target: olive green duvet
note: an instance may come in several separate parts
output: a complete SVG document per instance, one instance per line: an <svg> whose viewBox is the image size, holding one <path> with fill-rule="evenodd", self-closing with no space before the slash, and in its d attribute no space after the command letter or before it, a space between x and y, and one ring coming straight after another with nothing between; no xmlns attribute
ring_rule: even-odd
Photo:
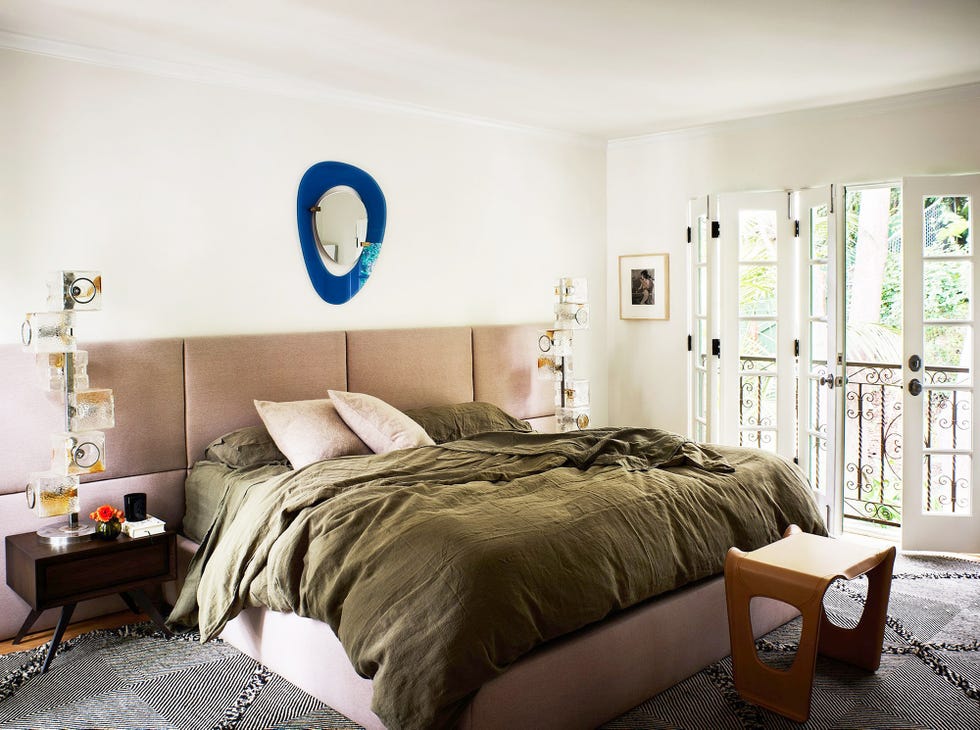
<svg viewBox="0 0 980 730"><path fill-rule="evenodd" d="M214 637L243 607L260 606L319 619L331 625L357 672L374 681L373 710L389 728L449 728L478 688L536 646L661 593L721 572L727 548L754 549L777 539L790 523L824 535L823 525L799 469L779 458L756 450L700 446L668 432L636 429L596 429L566 435L496 432L435 446L324 461L262 481L246 480L225 494L172 613L171 621L199 626L203 641Z"/></svg>

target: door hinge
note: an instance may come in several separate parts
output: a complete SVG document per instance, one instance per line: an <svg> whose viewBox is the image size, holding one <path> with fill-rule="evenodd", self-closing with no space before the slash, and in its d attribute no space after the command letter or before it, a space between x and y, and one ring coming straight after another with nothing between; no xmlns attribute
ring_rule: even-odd
<svg viewBox="0 0 980 730"><path fill-rule="evenodd" d="M693 336L689 334L687 337L687 349L689 352L692 351L693 347Z"/></svg>
<svg viewBox="0 0 980 730"><path fill-rule="evenodd" d="M800 235L800 221L795 219L794 224L794 233L795 237L799 237Z"/></svg>
<svg viewBox="0 0 980 730"><path fill-rule="evenodd" d="M716 221L711 221L711 238L716 239L720 237L720 222Z"/></svg>
<svg viewBox="0 0 980 730"><path fill-rule="evenodd" d="M800 341L801 340L798 339L794 340L794 355L799 358L800 352Z"/></svg>
<svg viewBox="0 0 980 730"><path fill-rule="evenodd" d="M721 343L719 338L713 338L711 342L713 356L720 357L721 353Z"/></svg>
<svg viewBox="0 0 980 730"><path fill-rule="evenodd" d="M687 228L687 241L688 243L692 243L692 229L689 225Z"/></svg>

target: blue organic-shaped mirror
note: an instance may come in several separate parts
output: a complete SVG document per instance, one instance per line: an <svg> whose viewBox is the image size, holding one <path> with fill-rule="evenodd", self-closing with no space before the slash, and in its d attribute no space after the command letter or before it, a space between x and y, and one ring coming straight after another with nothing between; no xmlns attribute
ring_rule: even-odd
<svg viewBox="0 0 980 730"><path fill-rule="evenodd" d="M300 181L297 198L297 222L303 256L312 285L322 299L332 304L341 304L350 300L360 289L371 274L380 251L386 224L386 202L380 187L368 173L354 166L339 162L328 161L315 164L308 169Z"/></svg>

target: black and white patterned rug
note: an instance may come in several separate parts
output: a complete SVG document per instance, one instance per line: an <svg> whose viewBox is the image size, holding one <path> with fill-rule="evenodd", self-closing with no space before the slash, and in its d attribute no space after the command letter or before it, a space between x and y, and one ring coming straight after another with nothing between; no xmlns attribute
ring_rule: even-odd
<svg viewBox="0 0 980 730"><path fill-rule="evenodd" d="M810 721L802 726L740 700L734 689L730 659L720 661L604 726L608 730L759 728L980 728L980 563L945 558L900 556L896 563L881 668L873 675L829 659L819 658ZM147 623L111 630L99 630L63 642L48 674L39 674L46 647L0 657L0 728L211 728L240 729L359 728L357 724L308 695L224 642L198 643L195 631L167 638ZM866 580L834 584L825 603L835 623L854 626L862 608ZM767 635L757 643L762 659L777 666L790 665L799 633L799 619Z"/></svg>

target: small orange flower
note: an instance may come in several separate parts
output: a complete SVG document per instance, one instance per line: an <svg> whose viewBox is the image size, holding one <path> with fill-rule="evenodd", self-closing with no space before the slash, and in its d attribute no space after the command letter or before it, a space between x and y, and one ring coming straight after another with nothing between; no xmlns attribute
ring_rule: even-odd
<svg viewBox="0 0 980 730"><path fill-rule="evenodd" d="M122 522L124 518L122 513L110 504L104 504L88 516L97 522L108 522L112 520L118 520Z"/></svg>

